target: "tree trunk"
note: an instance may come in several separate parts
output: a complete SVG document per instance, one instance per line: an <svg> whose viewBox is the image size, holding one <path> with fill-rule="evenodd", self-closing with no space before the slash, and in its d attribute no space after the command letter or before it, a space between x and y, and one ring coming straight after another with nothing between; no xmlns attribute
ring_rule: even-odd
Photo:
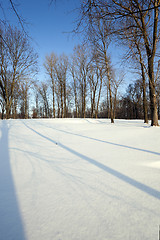
<svg viewBox="0 0 160 240"><path fill-rule="evenodd" d="M67 112L66 99L66 83L64 79L63 84L64 98L64 118L68 117L67 116Z"/></svg>
<svg viewBox="0 0 160 240"><path fill-rule="evenodd" d="M97 105L95 113L95 118L98 118L99 104L101 95L102 85L102 76L101 79L99 91L98 98Z"/></svg>
<svg viewBox="0 0 160 240"><path fill-rule="evenodd" d="M91 118L94 118L95 109L95 105L96 91L96 86L94 86L94 89L92 93L92 89L91 92ZM92 95L93 94L93 97Z"/></svg>
<svg viewBox="0 0 160 240"><path fill-rule="evenodd" d="M54 82L53 85L52 89L53 101L53 116L55 119L55 93Z"/></svg>
<svg viewBox="0 0 160 240"><path fill-rule="evenodd" d="M106 51L105 53L105 61L107 73L108 83L109 96L110 106L110 113L111 123L114 123L113 115L113 111L112 98L111 83L111 79L109 70L109 66L106 54Z"/></svg>
<svg viewBox="0 0 160 240"><path fill-rule="evenodd" d="M150 96L150 101L151 117L151 126L159 126L158 121L158 117L157 106L157 102L156 98L155 89L152 85L153 84L149 84Z"/></svg>
<svg viewBox="0 0 160 240"><path fill-rule="evenodd" d="M63 118L63 113L64 115L63 110L63 87L62 82L60 88L61 94L60 92L61 96L61 118Z"/></svg>
<svg viewBox="0 0 160 240"><path fill-rule="evenodd" d="M112 102L112 98L111 87L110 78L109 80L109 88L110 102L110 113L111 123L114 123L113 114L113 109Z"/></svg>
<svg viewBox="0 0 160 240"><path fill-rule="evenodd" d="M39 117L39 107L38 98L38 94L36 94L36 112L37 116L35 117Z"/></svg>
<svg viewBox="0 0 160 240"><path fill-rule="evenodd" d="M11 112L10 103L8 99L7 98L6 107L6 119L9 119L10 117L10 110Z"/></svg>
<svg viewBox="0 0 160 240"><path fill-rule="evenodd" d="M147 123L148 125L148 109L147 105L146 92L146 88L145 77L144 68L142 64L141 65L142 76L143 86L143 105L144 119L144 123Z"/></svg>
<svg viewBox="0 0 160 240"><path fill-rule="evenodd" d="M84 103L83 112L84 110L83 114L83 118L87 117L86 116L86 78L85 76L84 83L84 96L83 105Z"/></svg>
<svg viewBox="0 0 160 240"><path fill-rule="evenodd" d="M60 107L59 98L57 103L58 107L58 113L57 114L59 119L60 117Z"/></svg>
<svg viewBox="0 0 160 240"><path fill-rule="evenodd" d="M4 117L4 107L2 107L2 114L1 118L3 121Z"/></svg>
<svg viewBox="0 0 160 240"><path fill-rule="evenodd" d="M74 77L74 96L75 102L76 114L76 118L78 118L78 105L77 96L77 92L76 81Z"/></svg>
<svg viewBox="0 0 160 240"><path fill-rule="evenodd" d="M107 88L107 118L111 117L110 116L109 111L110 113L109 108L110 110L109 101L109 94L108 85Z"/></svg>
<svg viewBox="0 0 160 240"><path fill-rule="evenodd" d="M116 115L117 101L117 90L116 90L114 98L114 106L113 117L115 120Z"/></svg>
<svg viewBox="0 0 160 240"><path fill-rule="evenodd" d="M156 51L156 47L158 39L157 35L158 25L158 9L159 1L155 0L154 3L154 8L155 6L154 13L154 17L153 34L153 38L152 51L147 48L147 44L146 47L146 48L148 59L148 69L149 81L150 99L151 118L151 126L159 126L158 121L157 103L156 94L155 84L154 73L154 66L153 68L154 63L154 59Z"/></svg>
<svg viewBox="0 0 160 240"><path fill-rule="evenodd" d="M93 118L93 103L92 90L91 91L91 116L90 114L91 118Z"/></svg>
<svg viewBox="0 0 160 240"><path fill-rule="evenodd" d="M149 77L149 84L150 98L150 102L151 118L151 126L159 126L158 121L157 103L156 95L156 91L154 82L154 78L153 61L153 57L149 57L148 59L148 63Z"/></svg>
<svg viewBox="0 0 160 240"><path fill-rule="evenodd" d="M14 98L12 109L13 117L15 120L17 117L17 100Z"/></svg>
<svg viewBox="0 0 160 240"><path fill-rule="evenodd" d="M25 97L24 101L25 101L24 105L25 109L25 119L29 118L28 117L28 101L27 96L28 98L27 94L28 96L27 92L27 88L26 87L25 93Z"/></svg>
<svg viewBox="0 0 160 240"><path fill-rule="evenodd" d="M158 100L158 119L160 116L160 100Z"/></svg>

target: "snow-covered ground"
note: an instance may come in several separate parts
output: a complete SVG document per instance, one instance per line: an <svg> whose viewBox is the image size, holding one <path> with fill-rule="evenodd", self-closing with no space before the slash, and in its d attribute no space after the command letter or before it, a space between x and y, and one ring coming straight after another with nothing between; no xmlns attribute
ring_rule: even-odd
<svg viewBox="0 0 160 240"><path fill-rule="evenodd" d="M6 120L0 121L0 240L158 240L158 228L160 224L160 128L147 125L140 121L115 120L115 124L111 124L110 120L72 119L44 119L40 120Z"/></svg>

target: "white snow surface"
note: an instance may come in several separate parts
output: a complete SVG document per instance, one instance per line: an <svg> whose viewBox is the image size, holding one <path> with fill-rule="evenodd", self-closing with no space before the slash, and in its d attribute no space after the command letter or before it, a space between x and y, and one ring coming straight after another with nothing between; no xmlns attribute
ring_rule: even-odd
<svg viewBox="0 0 160 240"><path fill-rule="evenodd" d="M158 228L160 224L160 127L151 127L140 120L117 120L111 125L110 120L102 119L31 119L29 120L0 120L0 240L154 240L158 239Z"/></svg>

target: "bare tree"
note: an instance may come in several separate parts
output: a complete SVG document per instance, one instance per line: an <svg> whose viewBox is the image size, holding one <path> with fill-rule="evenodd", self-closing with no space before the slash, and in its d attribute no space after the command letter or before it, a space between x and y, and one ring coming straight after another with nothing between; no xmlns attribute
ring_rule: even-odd
<svg viewBox="0 0 160 240"><path fill-rule="evenodd" d="M68 57L64 55L61 55L58 59L56 64L55 65L55 70L57 81L57 85L58 94L60 94L61 116L61 118L66 117L67 117L67 107L66 103L67 99L66 97L67 79L68 62Z"/></svg>
<svg viewBox="0 0 160 240"><path fill-rule="evenodd" d="M70 68L70 72L72 80L73 80L71 84L73 91L74 100L75 110L75 117L78 118L79 116L79 110L80 108L78 100L78 90L79 92L78 85L78 73L76 63L76 58L75 54L71 56Z"/></svg>
<svg viewBox="0 0 160 240"><path fill-rule="evenodd" d="M67 81L68 61L68 57L65 55L63 54L60 56L55 55L57 54L51 53L51 55L46 57L46 59L44 65L45 68L50 78L52 91L53 101L53 115L55 118L55 102L57 99L58 111L58 118L61 114L61 118L66 117L67 117ZM55 97L56 95L56 99L55 101Z"/></svg>
<svg viewBox="0 0 160 240"><path fill-rule="evenodd" d="M29 79L35 74L37 61L37 53L36 55L31 47L29 42L24 34L16 28L12 28L10 27L6 29L1 29L1 33L3 37L10 47L11 48L7 48L1 38L0 45L0 86L3 99L4 99L6 112L6 117L9 118L13 101L15 86L26 79L26 78Z"/></svg>
<svg viewBox="0 0 160 240"><path fill-rule="evenodd" d="M18 114L17 108L18 110L18 105L20 105L20 102L22 98L20 87L20 84L16 83L15 86L14 91L12 104L11 109L12 118L16 119Z"/></svg>
<svg viewBox="0 0 160 240"><path fill-rule="evenodd" d="M67 56L63 54L62 56L61 54L59 61L60 61L59 64L60 69L59 70L59 74L56 76L59 76L60 85L62 86L63 99L64 105L64 116L66 119L67 115L67 80L68 64L68 58ZM60 73L61 71L61 75Z"/></svg>
<svg viewBox="0 0 160 240"><path fill-rule="evenodd" d="M90 66L89 73L89 84L90 88L91 108L91 118L93 118L95 113L95 108L96 106L95 107L96 96L96 92L99 80L98 71L95 78L95 74L94 67L92 66Z"/></svg>
<svg viewBox="0 0 160 240"><path fill-rule="evenodd" d="M91 104L90 115L92 117L98 117L99 104L100 102L102 88L103 84L103 80L105 76L105 72L106 73L104 64L100 63L95 55L90 54L93 51L87 50L90 48L85 44L83 45L79 45L74 48L74 50L73 54L71 58L70 69L70 73L72 80L72 91L74 99L75 112L74 112L76 117L84 117L85 119L86 114L86 110L89 106L88 102L89 103ZM90 101L88 101L88 92L90 95Z"/></svg>
<svg viewBox="0 0 160 240"><path fill-rule="evenodd" d="M107 83L109 93L110 109L110 113L111 123L114 123L113 109L112 92L112 69L110 57L108 53L108 49L110 42L110 24L109 24L105 21L100 19L95 22L91 21L89 17L90 28L89 29L89 40L93 49L93 54L95 59L96 58L99 63L105 66L105 70L108 81L108 85Z"/></svg>
<svg viewBox="0 0 160 240"><path fill-rule="evenodd" d="M89 74L89 83L90 87L91 103L91 115L92 119L93 117L97 118L98 116L99 105L101 96L101 94L103 83L104 78L105 74L105 69L104 65L102 65L96 60L98 59L93 59L94 64L90 65Z"/></svg>
<svg viewBox="0 0 160 240"><path fill-rule="evenodd" d="M104 19L112 23L113 31L111 32L121 37L121 40L125 34L132 34L131 29L136 29L137 33L141 38L145 47L145 51L147 60L147 66L149 82L150 98L151 120L151 125L157 126L158 124L157 103L156 90L156 84L154 71L154 67L157 49L157 45L159 32L159 25L158 27L160 0L145 0L147 1L139 0L130 0L126 1L118 0L111 0L107 1L99 0L87 0L86 2L82 2L82 16L88 16L92 19L99 21L99 19Z"/></svg>
<svg viewBox="0 0 160 240"><path fill-rule="evenodd" d="M56 76L55 67L57 63L57 56L53 53L51 53L50 56L46 56L45 62L44 65L45 68L47 73L48 74L50 79L52 92L53 112L53 116L55 119L55 86L56 82L55 84Z"/></svg>
<svg viewBox="0 0 160 240"><path fill-rule="evenodd" d="M39 94L39 98L42 100L40 101L42 104L42 108L43 110L42 117L48 118L49 116L49 107L48 92L48 84L43 82L41 82L38 86L37 84L35 85Z"/></svg>
<svg viewBox="0 0 160 240"><path fill-rule="evenodd" d="M138 34L137 29L132 29L128 30L132 33L128 34L127 32L123 34L123 42L127 44L129 50L128 51L125 57L126 60L128 60L132 59L131 65L133 66L133 63L137 69L138 67L138 73L140 72L141 77L142 81L143 91L143 103L144 121L146 123L148 123L148 108L146 96L146 82L148 75L147 64L147 60L145 54L145 48L142 39L141 35ZM127 62L128 64L128 61Z"/></svg>
<svg viewBox="0 0 160 240"><path fill-rule="evenodd" d="M75 59L75 63L77 75L78 82L79 96L79 106L81 107L80 114L81 117L85 118L86 114L86 107L87 89L89 73L89 70L90 60L88 56L89 55L87 51L86 46L82 45L79 45L74 48ZM77 102L77 99L76 100Z"/></svg>
<svg viewBox="0 0 160 240"><path fill-rule="evenodd" d="M21 100L21 104L23 112L23 118L27 119L29 116L29 95L30 83L29 85L28 81L26 81L22 84L21 84L20 88Z"/></svg>
<svg viewBox="0 0 160 240"><path fill-rule="evenodd" d="M119 87L123 84L124 80L124 73L118 74L120 75L116 74L114 71L112 82L112 87L113 85L112 89L114 98L114 106L113 113L114 119L116 118L117 102L117 96ZM116 76L118 75L118 77Z"/></svg>

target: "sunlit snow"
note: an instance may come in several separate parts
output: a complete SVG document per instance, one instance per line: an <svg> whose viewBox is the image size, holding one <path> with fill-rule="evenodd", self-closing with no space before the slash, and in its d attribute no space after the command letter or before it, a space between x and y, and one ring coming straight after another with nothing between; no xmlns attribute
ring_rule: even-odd
<svg viewBox="0 0 160 240"><path fill-rule="evenodd" d="M145 124L140 120L117 120L111 125L110 120L102 119L32 119L27 120L0 120L0 240L145 240L158 239L158 230L160 223L160 128Z"/></svg>

